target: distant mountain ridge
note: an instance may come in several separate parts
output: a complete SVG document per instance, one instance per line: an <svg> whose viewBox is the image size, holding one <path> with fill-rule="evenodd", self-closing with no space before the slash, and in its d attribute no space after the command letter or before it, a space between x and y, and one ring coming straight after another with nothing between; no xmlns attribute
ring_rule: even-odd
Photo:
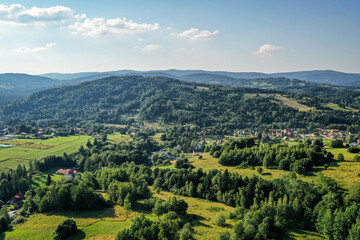
<svg viewBox="0 0 360 240"><path fill-rule="evenodd" d="M227 77L238 79L276 78L280 77L284 78L297 79L322 84L341 86L360 87L360 73L346 73L330 70L321 70L303 71L293 72L273 73L269 74L257 72L238 72L216 71L192 70L182 70L171 69L167 70L160 70L144 71L126 70L103 72L89 72L69 74L63 74L55 73L39 75L41 76L48 77L59 80L70 80L76 82L88 81L98 79L105 77L114 76L136 75L145 76L163 76L180 79L181 80L192 80L191 76L188 75L203 74L214 75L220 78Z"/></svg>
<svg viewBox="0 0 360 240"><path fill-rule="evenodd" d="M161 77L166 77L191 82L196 82L210 84L220 84L225 86L246 87L251 87L280 90L297 93L305 93L325 97L331 96L335 93L339 93L339 89L348 91L360 87L360 74L354 74L331 71L308 71L270 74L251 72L237 72L215 71L193 70L182 70L171 69L167 70L138 71L132 70L124 70L104 72L85 72L64 74L62 73L50 73L36 76L32 75L16 73L10 73L0 74L0 96L1 94L0 105L9 99L26 97L33 93L43 90L87 82L113 76L118 77L124 76Z"/></svg>

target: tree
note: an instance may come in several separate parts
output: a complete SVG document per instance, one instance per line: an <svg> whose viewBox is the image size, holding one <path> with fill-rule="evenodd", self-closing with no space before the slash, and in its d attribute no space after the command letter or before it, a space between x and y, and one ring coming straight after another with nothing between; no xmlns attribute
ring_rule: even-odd
<svg viewBox="0 0 360 240"><path fill-rule="evenodd" d="M360 162L360 155L355 155L353 159L353 161L358 162Z"/></svg>
<svg viewBox="0 0 360 240"><path fill-rule="evenodd" d="M217 240L229 240L230 238L230 233L227 231L223 231L225 232L220 232L217 237Z"/></svg>
<svg viewBox="0 0 360 240"><path fill-rule="evenodd" d="M343 145L343 141L339 139L335 139L337 140L332 140L330 144L331 147L334 148L341 148L345 147Z"/></svg>
<svg viewBox="0 0 360 240"><path fill-rule="evenodd" d="M131 197L130 193L128 193L124 201L124 208L126 212L126 217L128 217L128 215L131 210L132 206L131 201Z"/></svg>
<svg viewBox="0 0 360 240"><path fill-rule="evenodd" d="M257 168L257 172L261 175L263 172L263 168L259 167Z"/></svg>
<svg viewBox="0 0 360 240"><path fill-rule="evenodd" d="M341 153L339 153L338 156L338 160L340 161L344 161L345 159L343 154Z"/></svg>
<svg viewBox="0 0 360 240"><path fill-rule="evenodd" d="M107 141L107 134L105 133L102 137L102 141L105 142Z"/></svg>
<svg viewBox="0 0 360 240"><path fill-rule="evenodd" d="M50 173L49 175L48 173L47 178L46 185L49 186L50 185L52 181Z"/></svg>
<svg viewBox="0 0 360 240"><path fill-rule="evenodd" d="M222 227L226 226L226 216L225 218L224 214L220 213L216 218L215 222L217 226L221 226Z"/></svg>
<svg viewBox="0 0 360 240"><path fill-rule="evenodd" d="M77 229L77 226L75 221L70 219L68 219L58 225L55 230L53 235L54 239L55 240L62 240L67 238L71 236L76 233Z"/></svg>
<svg viewBox="0 0 360 240"><path fill-rule="evenodd" d="M162 203L161 199L157 199L154 207L152 210L155 215L159 217L157 218L160 219L160 216L165 213L166 213L167 209L166 206Z"/></svg>
<svg viewBox="0 0 360 240"><path fill-rule="evenodd" d="M328 164L324 164L325 171L326 170L330 167L329 166Z"/></svg>

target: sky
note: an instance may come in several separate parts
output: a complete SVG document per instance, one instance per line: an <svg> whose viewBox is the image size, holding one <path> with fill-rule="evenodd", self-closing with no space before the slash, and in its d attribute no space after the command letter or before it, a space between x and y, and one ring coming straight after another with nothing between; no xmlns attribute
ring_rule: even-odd
<svg viewBox="0 0 360 240"><path fill-rule="evenodd" d="M240 72L262 72L266 73L311 70L333 70L360 74L360 0L354 0L221 0L180 0L127 0L102 0L72 1L66 0L8 1L0 2L0 73L11 72L35 74L54 72L70 73L74 72L119 70L124 69L141 70L186 69L218 70Z"/></svg>

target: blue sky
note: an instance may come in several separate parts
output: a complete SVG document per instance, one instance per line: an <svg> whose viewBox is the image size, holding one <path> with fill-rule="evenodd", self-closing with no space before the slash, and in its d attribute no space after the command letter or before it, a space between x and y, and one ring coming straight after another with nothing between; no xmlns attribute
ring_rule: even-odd
<svg viewBox="0 0 360 240"><path fill-rule="evenodd" d="M34 1L3 1L0 5L0 72L21 72L35 74L53 72L101 71L127 69L141 70L168 69L187 69L222 70L245 72L278 72L321 69L329 69L347 72L360 72L360 1L314 0L294 1L290 0L212 1L141 0L123 1Z"/></svg>

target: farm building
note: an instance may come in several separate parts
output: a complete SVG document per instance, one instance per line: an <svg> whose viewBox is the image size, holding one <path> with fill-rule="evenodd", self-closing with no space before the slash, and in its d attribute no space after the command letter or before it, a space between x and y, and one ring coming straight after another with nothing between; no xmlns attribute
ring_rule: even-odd
<svg viewBox="0 0 360 240"><path fill-rule="evenodd" d="M63 175L68 178L74 179L76 177L77 173L77 171L73 169L60 169L56 171L56 174Z"/></svg>

